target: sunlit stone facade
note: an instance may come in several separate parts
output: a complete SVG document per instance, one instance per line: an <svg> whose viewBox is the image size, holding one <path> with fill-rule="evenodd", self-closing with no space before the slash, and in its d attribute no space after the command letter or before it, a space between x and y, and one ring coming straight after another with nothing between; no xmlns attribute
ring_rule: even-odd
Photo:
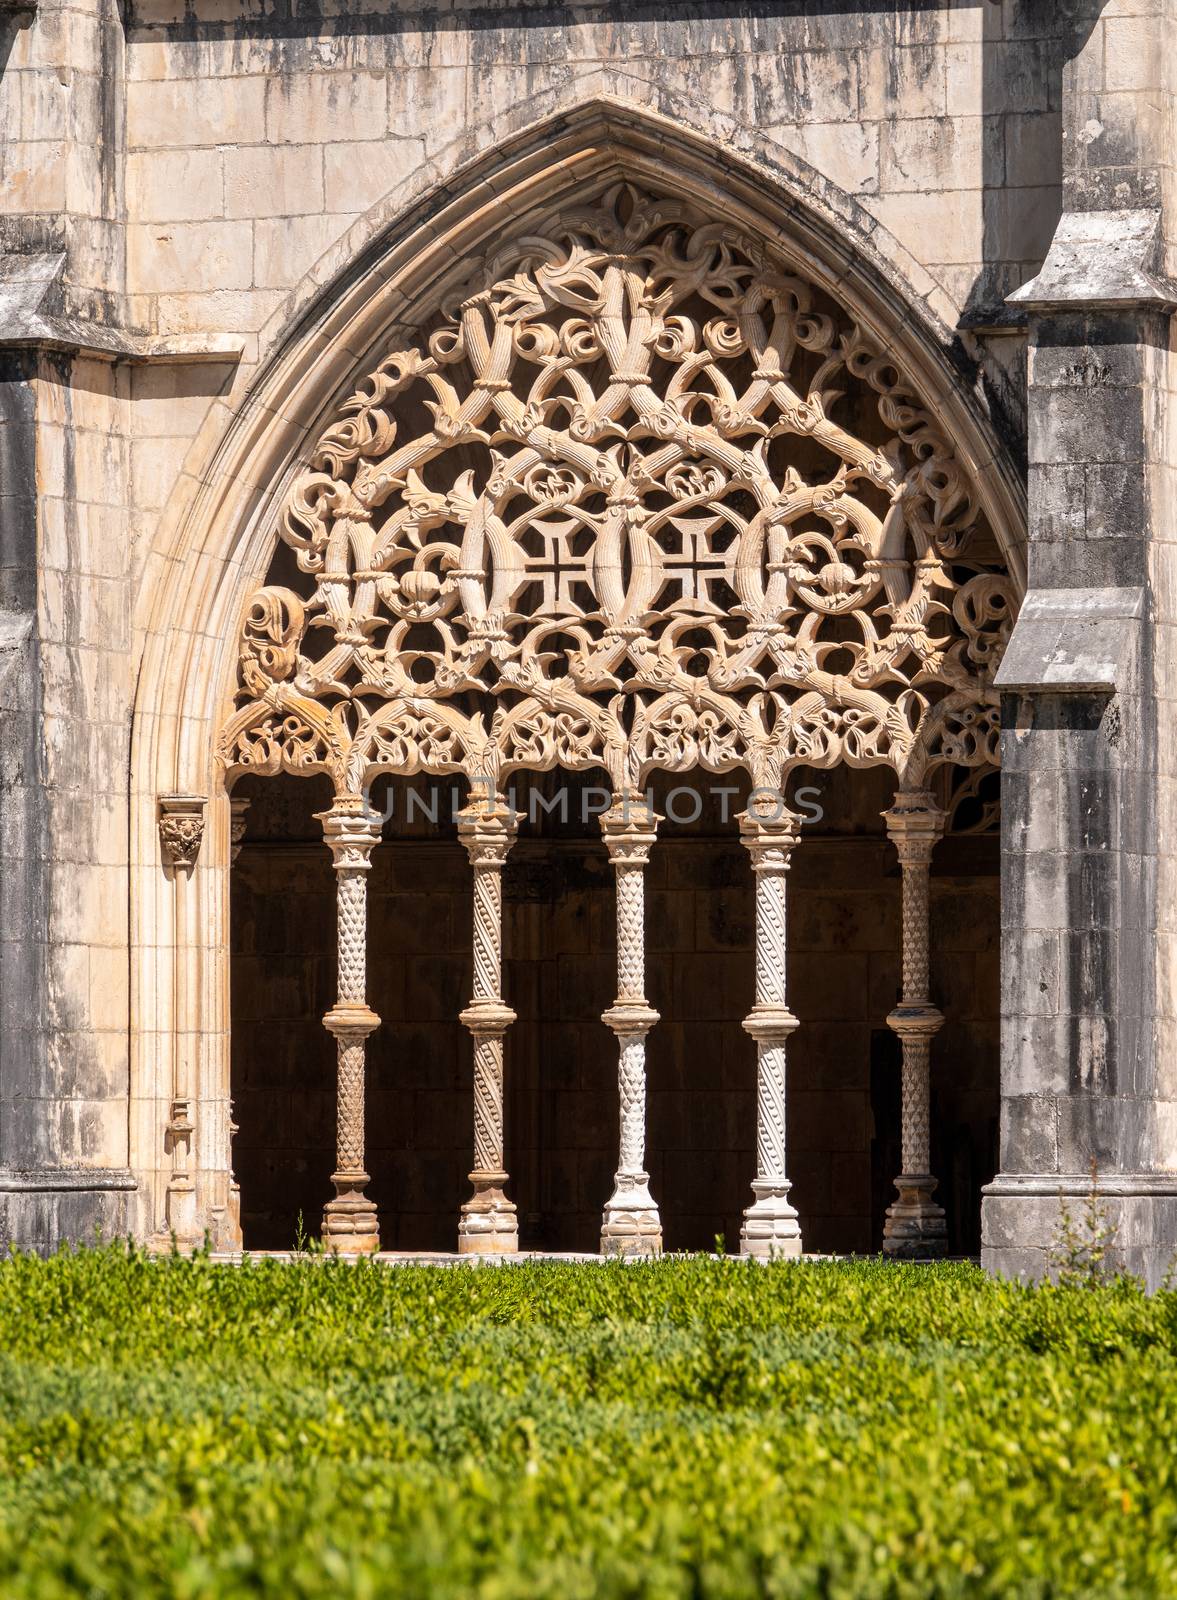
<svg viewBox="0 0 1177 1600"><path fill-rule="evenodd" d="M105 1230L229 1249L289 1245L298 1219L339 1251L635 1251L727 1245L755 1256L835 1250L974 1254L998 1272L1044 1271L1061 1209L1099 1181L1124 1264L1156 1280L1177 1248L1177 1135L1170 718L1174 202L1168 0L831 8L818 3L666 9L345 4L310 12L209 0L42 4L3 12L3 311L4 851L0 881L0 1237L39 1248Z"/></svg>

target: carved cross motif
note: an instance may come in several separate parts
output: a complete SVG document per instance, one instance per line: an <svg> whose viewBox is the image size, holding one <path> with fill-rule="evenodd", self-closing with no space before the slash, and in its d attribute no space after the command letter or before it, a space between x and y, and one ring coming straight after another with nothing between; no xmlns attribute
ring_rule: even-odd
<svg viewBox="0 0 1177 1600"><path fill-rule="evenodd" d="M969 473L894 354L829 296L766 246L687 204L620 184L490 250L412 348L386 354L326 426L282 505L278 526L307 580L302 591L268 584L256 592L240 637L239 708L222 732L218 753L228 772L328 772L339 795L358 797L380 771L489 773L496 784L517 770L605 768L616 792L660 770L743 770L774 789L791 766L891 765L907 788L924 788L936 766L993 767L998 759L998 697L993 684L1016 602Z"/></svg>
<svg viewBox="0 0 1177 1600"><path fill-rule="evenodd" d="M683 608L722 614L724 609L714 598L713 590L721 582L731 583L732 561L727 551L712 549L711 536L723 524L719 518L704 520L698 519L674 519L672 525L678 535L677 547L664 551L665 584L658 599L665 609ZM678 590L678 597L671 603L670 597L675 586Z"/></svg>
<svg viewBox="0 0 1177 1600"><path fill-rule="evenodd" d="M532 554L523 548L520 558L524 573L528 579L538 579L540 586L539 603L533 608L536 616L567 617L582 615L582 610L573 593L573 584L585 584L588 579L587 563L573 554L569 536L576 524L567 522L554 526L539 517L530 523L533 540L542 544L542 553Z"/></svg>

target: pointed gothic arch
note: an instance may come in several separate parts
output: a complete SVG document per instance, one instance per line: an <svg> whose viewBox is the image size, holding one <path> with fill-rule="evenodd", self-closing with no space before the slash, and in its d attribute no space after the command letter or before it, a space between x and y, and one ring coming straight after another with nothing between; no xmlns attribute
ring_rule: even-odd
<svg viewBox="0 0 1177 1600"><path fill-rule="evenodd" d="M575 129L573 150L505 151L491 206L472 179L445 234L432 218L336 287L289 341L229 430L238 466L206 481L190 516L189 574L204 563L196 650L179 671L166 620L147 651L137 737L140 1052L134 1106L140 1169L156 1168L172 1226L212 1212L226 1241L235 1235L229 1154L225 924L231 828L218 770L329 770L340 802L332 827L343 909L358 907L365 849L356 803L376 770L475 768L497 780L514 766L605 763L620 796L668 760L747 766L758 786L775 790L790 762L890 762L916 795L935 761L985 762L993 757L992 657L1020 588L1019 523L997 450L929 325L901 315L893 286L863 269L864 249L814 249L824 230L813 217L803 246L783 232L772 196L686 139L654 125L599 108L600 144ZM660 327L614 349L603 330L564 330L591 268L573 254L594 249L615 263L632 325L637 268L666 274ZM538 569L515 537L520 493L529 497L526 526L573 514L564 581L588 589L592 599L505 626ZM737 604L662 609L654 633L642 622L668 588L664 531L701 514L732 529L726 553L707 531L685 534L710 557L704 590L725 584ZM414 383L433 393L432 445L416 467L397 459L395 405ZM177 850L162 870L154 839L157 805L174 818L209 797L200 865ZM318 572L311 595L275 594L262 583L279 522ZM877 397L878 437L859 437L834 420L836 381L851 380ZM823 673L821 651L847 649L844 637L817 639L823 619L862 618L874 603L850 673ZM472 1025L492 1078L505 1024L491 971ZM833 471L790 479L778 445L785 438L828 452ZM341 1073L362 1069L363 1016L337 1007ZM623 1063L640 1042L641 983L616 1008ZM711 651L730 691L697 672L675 690L682 652ZM537 449L526 411L560 411L564 445ZM308 609L335 623L332 648L314 662L304 649ZM422 463L475 448L484 460L431 484ZM641 844L620 833L616 856L620 883L640 884ZM781 616L803 610L814 623L805 668ZM448 697L405 675L406 652L455 684ZM561 672L524 683L557 635L566 640ZM507 326L510 368L530 365L529 384L471 358L502 363L494 332ZM605 431L639 439L576 439L589 398ZM357 519L357 478L375 481L391 459L396 467ZM825 678L853 679L869 656L871 689L831 694ZM379 499L383 518L357 568L356 522L367 524ZM963 583L950 576L968 538L983 556ZM417 650L411 628L442 625L447 647ZM783 993L776 1028L761 1040L762 1069L783 1046ZM495 866L495 849L471 821L471 859ZM513 464L498 466L486 420L513 442ZM466 534L442 550L428 532L458 519ZM768 816L755 838L757 862L775 860ZM354 690L378 655L373 708ZM702 293L715 315L704 321L678 304ZM495 658L496 689L478 681L474 661ZM484 919L492 914L494 872L482 874ZM915 678L898 687L896 662L912 657ZM495 1184L473 1232L494 1218ZM496 695L495 710L469 708L479 692ZM790 385L784 345L806 382ZM363 1008L362 980L340 1005ZM766 872L768 907L784 877ZM760 320L759 349L739 318ZM867 711L852 702L889 684ZM615 525L602 542L599 500ZM645 368L631 359L649 334ZM217 552L209 521L230 541Z"/></svg>

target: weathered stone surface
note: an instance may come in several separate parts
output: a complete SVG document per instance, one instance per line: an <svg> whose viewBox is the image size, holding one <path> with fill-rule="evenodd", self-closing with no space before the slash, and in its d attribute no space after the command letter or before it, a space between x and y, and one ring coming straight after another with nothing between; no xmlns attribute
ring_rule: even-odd
<svg viewBox="0 0 1177 1600"><path fill-rule="evenodd" d="M1162 269L1164 238L1161 209L1123 209L1067 213L1060 219L1039 275L1009 296L1010 302L1028 309L1091 308L1110 309L1151 304L1169 308L1177 303L1177 287L1164 280Z"/></svg>
<svg viewBox="0 0 1177 1600"><path fill-rule="evenodd" d="M1038 589L1033 590L1023 603L1012 641L1003 659L997 681L1002 690L1023 692L1068 690L1078 693L1113 693L1121 684L1144 613L1145 597L1143 589Z"/></svg>
<svg viewBox="0 0 1177 1600"><path fill-rule="evenodd" d="M1177 394L1169 329L1177 267L1171 88L1163 74L1174 0L832 8L751 0L718 9L462 4L411 12L386 0L344 0L261 19L216 3L43 0L5 24L0 114L0 866L0 1236L44 1247L102 1226L160 1240L177 1206L229 1243L243 1203L248 1225L288 1244L284 1194L323 1191L334 1132L325 1013L335 979L329 878L308 857L244 846L230 941L230 814L212 755L242 616L275 557L274 509L325 416L386 353L422 343L454 264L569 210L613 174L676 192L768 242L884 343L948 436L988 520L981 565L1006 564L1022 608L1004 668L1000 931L986 836L947 838L930 905L933 997L946 1018L933 1052L932 1155L959 1248L977 1245L977 1218L952 1220L992 1174L998 1009L1001 1013L1001 1175L985 1204L984 1259L998 1271L1044 1270L1058 1213L1049 1182L1106 1168L1129 1261L1154 1278L1177 1233L1167 1176L1177 1170L1177 542ZM833 844L796 849L789 926L793 1197L813 1248L869 1248L898 1170L899 1062L885 1023L901 983L898 877L878 820L892 789L861 767L815 777ZM736 1026L750 1003L753 898L747 862L710 816L646 868L647 990L662 1019L649 1035L649 1174L668 1246L735 1239L755 1156L750 1044ZM524 1238L591 1248L616 1162L616 1085L602 1076L600 1015L617 988L609 863L575 835L557 866L522 843L505 873L505 998L520 1015L507 1036L506 1144ZM469 1164L470 1062L457 1014L471 993L469 881L437 843L374 866L369 928L373 1010L398 1021L369 1040L373 1194L390 1243L444 1245ZM185 897L156 829L160 795L207 796L205 831ZM238 1097L240 1196L231 1180L229 1093ZM397 417L406 437L428 425L420 406Z"/></svg>

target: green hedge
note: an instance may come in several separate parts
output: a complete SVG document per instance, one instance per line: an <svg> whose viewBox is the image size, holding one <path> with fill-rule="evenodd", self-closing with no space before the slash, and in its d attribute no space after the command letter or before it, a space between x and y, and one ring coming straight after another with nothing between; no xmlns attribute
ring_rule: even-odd
<svg viewBox="0 0 1177 1600"><path fill-rule="evenodd" d="M627 1266L541 1263L491 1269L348 1266L317 1260L222 1267L203 1258L156 1260L122 1246L0 1263L0 1597L76 1596L484 1597L489 1600L727 1597L1142 1596L1177 1594L1177 1293L1147 1297L1135 1286L1030 1290L993 1282L974 1269L804 1263L760 1267L718 1257Z"/></svg>

